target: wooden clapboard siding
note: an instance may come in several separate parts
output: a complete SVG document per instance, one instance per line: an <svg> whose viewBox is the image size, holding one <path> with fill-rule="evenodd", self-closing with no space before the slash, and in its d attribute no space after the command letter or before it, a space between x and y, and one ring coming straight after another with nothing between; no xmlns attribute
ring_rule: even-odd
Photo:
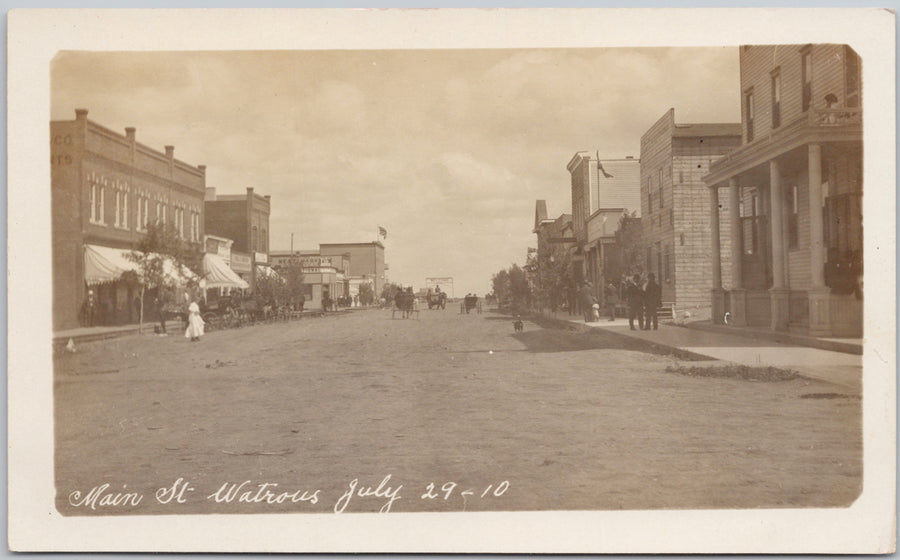
<svg viewBox="0 0 900 560"><path fill-rule="evenodd" d="M772 73L777 69L781 76L781 127L803 117L802 102L802 53L805 47L812 51L812 108L826 108L825 96L832 92L838 99L838 106L843 106L845 100L844 81L844 65L845 49L843 45L818 44L810 46L798 45L757 45L740 47L740 63L742 119L742 142L747 143L747 109L745 92L752 88L754 95L755 118L754 123L754 141L766 138L772 131Z"/></svg>

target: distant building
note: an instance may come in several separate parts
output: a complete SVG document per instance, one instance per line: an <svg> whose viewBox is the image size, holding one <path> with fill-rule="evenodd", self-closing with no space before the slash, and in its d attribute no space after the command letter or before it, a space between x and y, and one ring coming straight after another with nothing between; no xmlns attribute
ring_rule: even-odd
<svg viewBox="0 0 900 560"><path fill-rule="evenodd" d="M713 163L704 179L713 198L707 207L712 231L720 230L724 242L713 248L709 271L713 280L711 301L714 320L721 323L728 312L732 324L766 327L778 331L787 330L817 336L862 336L862 295L861 286L863 255L862 193L863 189L861 59L849 45L814 45L740 46L741 145L727 156ZM727 213L718 209L727 204Z"/></svg>
<svg viewBox="0 0 900 560"><path fill-rule="evenodd" d="M384 256L384 245L378 241L373 242L353 243L336 243L320 244L320 253L322 257L348 255L349 265L348 291L350 295L357 295L360 284L367 283L373 286L375 297L379 298L385 283L385 272L386 268Z"/></svg>
<svg viewBox="0 0 900 560"><path fill-rule="evenodd" d="M695 317L710 317L709 293L711 288L712 246L710 216L710 193L702 179L714 162L741 144L740 123L718 123L688 124L676 123L674 109L670 109L642 136L640 182L642 237L645 252L644 271L653 273L662 289L662 302L675 306L676 312L688 311Z"/></svg>
<svg viewBox="0 0 900 560"><path fill-rule="evenodd" d="M273 251L269 253L271 267L277 272L289 266L300 265L303 271L304 309L309 310L323 309L323 299L335 299L349 294L349 278L350 260L348 255L342 255L322 256L321 251L311 250L300 250L292 252L286 251Z"/></svg>
<svg viewBox="0 0 900 560"><path fill-rule="evenodd" d="M622 159L599 159L586 152L577 152L566 166L571 175L572 197L572 230L576 243L574 258L574 283L577 288L586 279L592 282L598 302L604 300L603 286L614 278L607 278L607 273L612 267L610 260L615 252L611 246L615 241L615 235L620 219L624 214L640 216L642 212L640 186L641 161L630 157Z"/></svg>
<svg viewBox="0 0 900 560"><path fill-rule="evenodd" d="M94 303L93 324L116 324L139 321L139 310L137 303L140 287L121 280L122 272L136 268L126 257L145 233L147 224L153 222L173 224L181 236L200 247L204 236L203 201L205 185L205 165L193 166L174 159L174 146L166 146L164 154L136 142L136 129L128 127L122 135L87 119L88 110L77 109L74 121L54 121L50 122L53 304L53 329L57 330L73 328L86 323L83 305L88 302L88 290Z"/></svg>
<svg viewBox="0 0 900 560"><path fill-rule="evenodd" d="M232 267L255 290L256 276L265 272L268 267L269 235L269 219L271 207L271 199L269 195L261 196L254 193L254 188L248 187L245 194L237 195L217 195L215 187L208 187L205 192L205 228L207 233L233 240L232 251L239 255L238 268ZM243 272L245 263L239 256L249 254L251 260L249 272Z"/></svg>
<svg viewBox="0 0 900 560"><path fill-rule="evenodd" d="M548 218L546 200L536 200L535 215L533 232L537 238L537 254L541 255L555 247L573 257L577 245L572 226L572 215L564 213L554 219ZM566 280L567 286L564 293L552 294L550 304L552 308L566 307L574 289L574 280L570 275ZM537 271L525 271L533 274Z"/></svg>

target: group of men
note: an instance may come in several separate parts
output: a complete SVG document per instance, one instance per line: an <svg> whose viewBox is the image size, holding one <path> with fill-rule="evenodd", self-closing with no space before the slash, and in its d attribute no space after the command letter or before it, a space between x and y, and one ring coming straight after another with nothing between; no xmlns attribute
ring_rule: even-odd
<svg viewBox="0 0 900 560"><path fill-rule="evenodd" d="M621 292L617 286L611 281L605 288L604 293L610 322L616 317L616 305L621 293L627 303L629 312L629 325L631 330L636 330L635 319L637 319L638 327L642 330L658 330L658 319L657 312L661 302L661 286L656 282L654 273L649 273L644 281L639 273L623 279ZM586 322L599 321L599 306L594 295L593 285L589 280L585 280L581 292L582 307Z"/></svg>

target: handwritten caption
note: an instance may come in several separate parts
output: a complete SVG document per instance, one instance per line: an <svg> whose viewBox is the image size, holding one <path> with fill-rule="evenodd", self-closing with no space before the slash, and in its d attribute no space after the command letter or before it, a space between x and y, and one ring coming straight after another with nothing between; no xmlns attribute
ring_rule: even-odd
<svg viewBox="0 0 900 560"><path fill-rule="evenodd" d="M392 475L388 474L376 485L363 483L357 478L350 481L338 498L327 501L326 493L319 489L286 489L277 483L246 480L242 482L224 482L216 490L209 494L196 488L186 478L179 478L170 485L158 488L149 500L155 500L158 504L176 507L199 499L218 504L258 504L271 505L304 503L313 506L320 504L333 504L331 509L337 514L353 510L350 504L356 505L361 502L361 507L369 507L369 500L377 499L381 505L379 513L389 513L395 503L403 499L401 492L403 485L392 480ZM110 483L102 483L86 492L72 491L68 496L69 505L78 508L97 510L116 508L135 508L145 503L145 493L136 491L129 491L127 485L115 490ZM483 500L501 498L511 485L505 480L498 483L475 487L462 485L452 481L440 483L429 482L424 488L414 491L412 499L447 502L460 497L466 505L470 498Z"/></svg>

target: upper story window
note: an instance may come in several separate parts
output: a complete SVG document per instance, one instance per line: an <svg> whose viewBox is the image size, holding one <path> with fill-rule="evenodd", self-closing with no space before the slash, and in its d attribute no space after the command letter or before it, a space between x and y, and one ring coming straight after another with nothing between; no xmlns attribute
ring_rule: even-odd
<svg viewBox="0 0 900 560"><path fill-rule="evenodd" d="M137 196L136 201L137 206L136 211L136 229L141 232L146 231L149 220L149 199L144 196Z"/></svg>
<svg viewBox="0 0 900 560"><path fill-rule="evenodd" d="M856 52L848 46L844 46L844 71L845 93L845 105L849 108L856 108L861 106L861 78L860 71L861 69L860 58Z"/></svg>
<svg viewBox="0 0 900 560"><path fill-rule="evenodd" d="M802 51L801 58L802 87L801 100L802 111L808 111L812 102L812 78L813 74L812 63L812 54L811 49L807 48Z"/></svg>
<svg viewBox="0 0 900 560"><path fill-rule="evenodd" d="M102 184L96 182L92 182L90 188L90 222L99 225L104 225L104 216L105 190Z"/></svg>
<svg viewBox="0 0 900 560"><path fill-rule="evenodd" d="M755 119L754 94L752 88L745 92L744 96L746 131L747 143L752 142L754 138L754 124Z"/></svg>
<svg viewBox="0 0 900 560"><path fill-rule="evenodd" d="M251 251L259 251L258 244L258 230L257 226L252 226L251 231L251 238L250 243Z"/></svg>
<svg viewBox="0 0 900 560"><path fill-rule="evenodd" d="M123 229L128 229L128 222L127 203L128 199L127 192L121 189L116 189L115 227Z"/></svg>
<svg viewBox="0 0 900 560"><path fill-rule="evenodd" d="M771 98L772 127L775 128L779 127L781 122L781 80L780 69L776 69L771 76Z"/></svg>

